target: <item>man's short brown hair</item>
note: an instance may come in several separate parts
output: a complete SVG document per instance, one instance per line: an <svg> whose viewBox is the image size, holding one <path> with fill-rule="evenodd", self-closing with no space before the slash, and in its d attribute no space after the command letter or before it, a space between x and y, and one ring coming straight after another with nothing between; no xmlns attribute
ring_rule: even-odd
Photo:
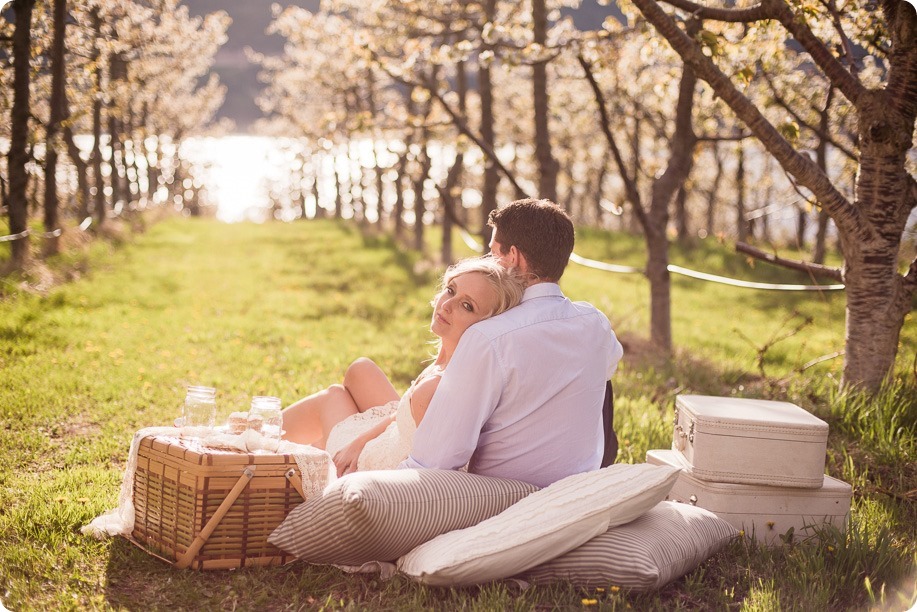
<svg viewBox="0 0 917 612"><path fill-rule="evenodd" d="M515 201L499 209L490 212L487 223L495 229L495 239L503 250L503 255L514 245L525 258L530 272L536 275L540 280L556 282L561 278L573 249L574 243L574 229L572 221L567 213L554 202L544 199L537 200L529 198Z"/></svg>

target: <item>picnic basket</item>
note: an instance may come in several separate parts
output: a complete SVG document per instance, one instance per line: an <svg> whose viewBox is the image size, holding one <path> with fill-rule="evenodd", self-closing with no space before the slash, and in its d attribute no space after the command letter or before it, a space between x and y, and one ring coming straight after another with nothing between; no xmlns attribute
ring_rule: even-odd
<svg viewBox="0 0 917 612"><path fill-rule="evenodd" d="M304 498L301 476L294 457L288 454L247 453L205 448L179 438L154 436L140 440L134 484L135 527L129 539L145 551L178 567L202 570L230 569L250 566L277 565L292 561L294 557L266 542L268 536Z"/></svg>

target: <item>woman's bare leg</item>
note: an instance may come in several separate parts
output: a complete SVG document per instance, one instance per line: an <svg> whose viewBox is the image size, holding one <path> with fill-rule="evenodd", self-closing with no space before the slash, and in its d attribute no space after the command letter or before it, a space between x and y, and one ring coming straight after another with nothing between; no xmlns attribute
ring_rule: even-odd
<svg viewBox="0 0 917 612"><path fill-rule="evenodd" d="M350 365L345 374L343 385L333 385L326 389L302 399L292 404L283 411L284 439L303 444L309 444L323 449L329 433L334 426L347 417L393 400L398 400L400 396L384 373L371 359L359 358Z"/></svg>
<svg viewBox="0 0 917 612"><path fill-rule="evenodd" d="M351 396L342 385L332 385L331 387L302 399L292 404L283 411L284 439L301 444L310 444L319 448L324 448L328 433L337 423L359 411Z"/></svg>
<svg viewBox="0 0 917 612"><path fill-rule="evenodd" d="M348 368L345 374L343 385L349 393L359 411L363 412L372 407L382 405L400 399L400 396L386 375L377 364L367 358L358 358Z"/></svg>

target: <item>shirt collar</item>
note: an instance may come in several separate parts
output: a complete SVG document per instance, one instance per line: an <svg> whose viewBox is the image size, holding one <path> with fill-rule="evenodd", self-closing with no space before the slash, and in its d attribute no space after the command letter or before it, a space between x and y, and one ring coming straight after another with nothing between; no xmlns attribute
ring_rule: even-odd
<svg viewBox="0 0 917 612"><path fill-rule="evenodd" d="M564 296L558 284L550 282L542 282L530 286L525 289L522 300L524 302L533 299L543 297L564 297Z"/></svg>

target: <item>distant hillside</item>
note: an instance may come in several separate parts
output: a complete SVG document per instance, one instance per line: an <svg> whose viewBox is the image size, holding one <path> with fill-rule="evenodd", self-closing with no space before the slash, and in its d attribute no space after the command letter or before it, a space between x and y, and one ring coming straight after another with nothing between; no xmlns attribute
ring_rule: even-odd
<svg viewBox="0 0 917 612"><path fill-rule="evenodd" d="M267 0L184 0L192 15L201 15L223 10L234 20L228 31L228 41L217 55L214 69L227 89L226 99L218 114L218 118L225 117L232 119L240 131L245 131L261 114L254 101L263 86L257 79L257 69L247 61L243 50L248 47L265 54L278 54L282 51L283 39L275 35L268 36L265 32L271 21L271 6L274 2ZM608 14L621 15L617 8L599 6L595 0L583 0L581 7L575 11L565 11L572 15L577 26L582 29L598 29ZM300 6L313 11L318 10L319 0L287 0L284 5Z"/></svg>

